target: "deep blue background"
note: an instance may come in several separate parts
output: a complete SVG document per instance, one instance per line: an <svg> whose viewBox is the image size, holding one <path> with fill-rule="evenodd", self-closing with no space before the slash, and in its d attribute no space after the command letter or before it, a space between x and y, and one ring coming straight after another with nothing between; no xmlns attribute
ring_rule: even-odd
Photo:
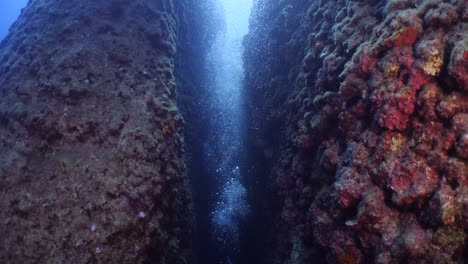
<svg viewBox="0 0 468 264"><path fill-rule="evenodd" d="M0 40L1 40L8 34L8 30L13 22L15 21L20 13L20 10L27 4L28 0L0 0Z"/></svg>

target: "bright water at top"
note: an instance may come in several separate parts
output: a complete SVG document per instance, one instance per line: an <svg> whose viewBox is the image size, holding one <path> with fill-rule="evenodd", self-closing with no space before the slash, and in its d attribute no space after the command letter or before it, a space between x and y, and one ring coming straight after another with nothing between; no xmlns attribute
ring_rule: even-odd
<svg viewBox="0 0 468 264"><path fill-rule="evenodd" d="M216 205L212 213L213 233L216 237L220 252L226 256L225 262L230 264L230 259L238 251L239 222L248 212L248 206L246 202L246 189L241 183L241 177L239 160L242 153L242 135L241 131L243 122L241 98L243 73L242 52L242 40L248 29L248 23L252 0L218 0L220 12L225 16L225 25L217 36L213 47L208 56L208 68L211 73L211 92L207 104L210 109L209 140L205 142L206 150L205 155L206 163L214 172L219 189L216 195Z"/></svg>

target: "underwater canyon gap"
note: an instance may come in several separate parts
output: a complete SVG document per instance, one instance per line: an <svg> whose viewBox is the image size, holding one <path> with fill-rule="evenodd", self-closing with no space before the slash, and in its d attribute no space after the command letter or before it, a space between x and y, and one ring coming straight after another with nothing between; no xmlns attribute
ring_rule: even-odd
<svg viewBox="0 0 468 264"><path fill-rule="evenodd" d="M239 251L232 263L466 263L468 218L468 47L467 28L468 12L463 0L373 0L369 1L315 0L256 0L251 14L249 32L244 40L244 89L241 95L245 116L241 129L246 137L241 146L244 154L239 162L249 213L239 227ZM0 263L217 263L228 260L217 255L217 241L211 237L211 214L216 202L203 158L208 148L205 142L211 112L202 107L212 89L207 83L205 66L223 20L214 13L215 2L179 0L105 0L88 1L66 0L31 0L0 45L0 241Z"/></svg>

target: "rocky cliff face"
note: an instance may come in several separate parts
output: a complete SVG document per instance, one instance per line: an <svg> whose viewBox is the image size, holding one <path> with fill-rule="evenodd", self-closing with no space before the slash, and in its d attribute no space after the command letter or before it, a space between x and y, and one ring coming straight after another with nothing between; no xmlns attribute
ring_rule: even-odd
<svg viewBox="0 0 468 264"><path fill-rule="evenodd" d="M277 252L267 263L319 263L320 259L329 263L461 263L467 260L468 196L468 86L467 80L468 50L468 14L464 1L399 0L379 1L304 0L294 1L277 1L261 0L256 2L250 32L245 42L246 50L245 56L249 121L249 145L254 147L250 154L254 174L261 175L259 184L250 183L253 189L266 185L270 186L264 197L273 194L278 203L271 205L273 212L273 244L269 245L267 252Z"/></svg>
<svg viewBox="0 0 468 264"><path fill-rule="evenodd" d="M40 1L32 0L11 29L10 35L0 44L0 231L0 263L187 263L190 253L192 222L190 193L186 183L183 155L183 121L176 104L176 85L174 62L189 51L177 51L179 40L187 38L191 12L188 1L105 0L85 1L56 0ZM179 73L188 70L179 65Z"/></svg>

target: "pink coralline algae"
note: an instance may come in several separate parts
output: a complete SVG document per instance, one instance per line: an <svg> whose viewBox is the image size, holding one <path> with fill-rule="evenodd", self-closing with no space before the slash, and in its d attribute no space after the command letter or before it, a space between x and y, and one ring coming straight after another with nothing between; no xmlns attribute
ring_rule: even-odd
<svg viewBox="0 0 468 264"><path fill-rule="evenodd" d="M415 157L404 157L404 162L400 164L395 164L395 166L388 166L388 178L387 187L392 191L392 201L397 205L409 205L413 203L418 199L428 196L437 187L439 180L437 173L430 167L426 163L424 159L419 159Z"/></svg>

